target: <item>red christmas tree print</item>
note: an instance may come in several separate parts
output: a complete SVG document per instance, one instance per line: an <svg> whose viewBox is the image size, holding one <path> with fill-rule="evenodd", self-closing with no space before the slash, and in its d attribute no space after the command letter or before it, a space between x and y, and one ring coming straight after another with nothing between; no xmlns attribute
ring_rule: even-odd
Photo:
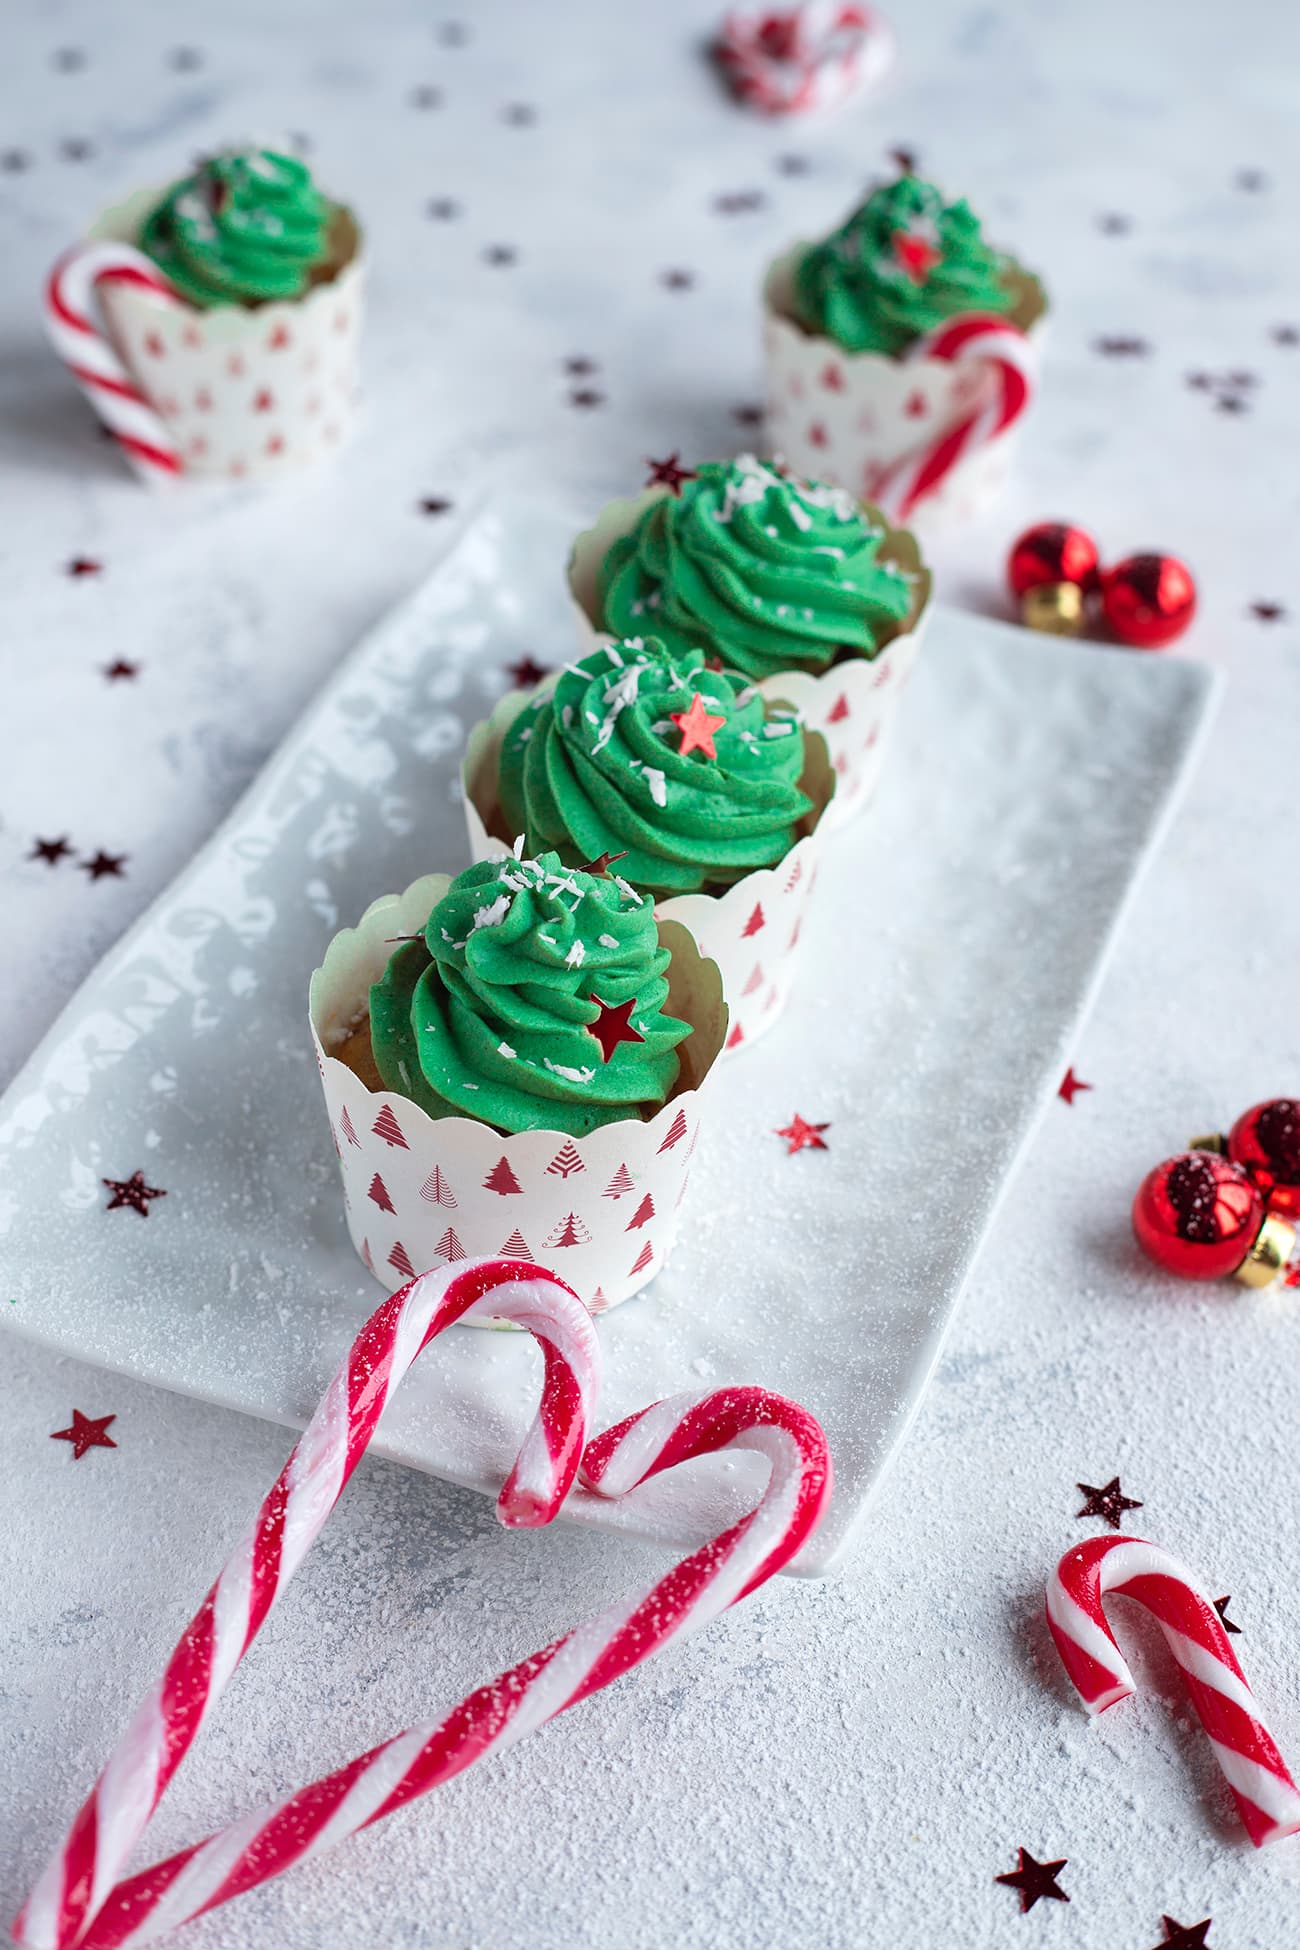
<svg viewBox="0 0 1300 1950"><path fill-rule="evenodd" d="M927 410L927 402L925 396L918 391L914 391L910 396L905 407L905 414L909 417L919 417L924 416Z"/></svg>
<svg viewBox="0 0 1300 1950"><path fill-rule="evenodd" d="M434 1169L420 1186L420 1196L427 1202L435 1202L449 1209L456 1209L458 1204L457 1198L438 1165Z"/></svg>
<svg viewBox="0 0 1300 1950"><path fill-rule="evenodd" d="M503 1257L534 1261L534 1257L521 1232L516 1228L498 1250Z"/></svg>
<svg viewBox="0 0 1300 1950"><path fill-rule="evenodd" d="M434 1250L436 1255L450 1263L466 1258L467 1254L454 1229L450 1225L435 1246Z"/></svg>
<svg viewBox="0 0 1300 1950"><path fill-rule="evenodd" d="M726 1048L731 1049L739 1047L744 1039L744 1033L741 1024L737 1020L727 1039Z"/></svg>
<svg viewBox="0 0 1300 1950"><path fill-rule="evenodd" d="M571 1211L561 1225L556 1227L544 1242L547 1248L557 1248L579 1246L590 1242L591 1234L581 1219Z"/></svg>
<svg viewBox="0 0 1300 1950"><path fill-rule="evenodd" d="M375 1269L368 1238L363 1237L361 1255L363 1262L369 1271L373 1274Z"/></svg>
<svg viewBox="0 0 1300 1950"><path fill-rule="evenodd" d="M415 1269L402 1243L398 1240L388 1257L389 1263L404 1280L415 1278Z"/></svg>
<svg viewBox="0 0 1300 1950"><path fill-rule="evenodd" d="M341 1148L339 1144L338 1138L331 1119L330 1124L331 1137L337 1156L341 1158Z"/></svg>
<svg viewBox="0 0 1300 1950"><path fill-rule="evenodd" d="M483 1181L484 1189L489 1189L500 1195L518 1194L523 1191L506 1155L502 1156Z"/></svg>
<svg viewBox="0 0 1300 1950"><path fill-rule="evenodd" d="M826 390L835 391L840 391L844 389L844 381L843 370L832 360L824 368L821 375L821 384Z"/></svg>
<svg viewBox="0 0 1300 1950"><path fill-rule="evenodd" d="M389 1213L395 1213L395 1208L380 1175L377 1171L373 1177L369 1188L368 1195L380 1209Z"/></svg>
<svg viewBox="0 0 1300 1950"><path fill-rule="evenodd" d="M796 947L800 939L802 920L802 914L796 921L789 943L789 949L792 950Z"/></svg>
<svg viewBox="0 0 1300 1950"><path fill-rule="evenodd" d="M765 924L765 918L761 904L757 902L742 933L742 938L748 938L760 931Z"/></svg>
<svg viewBox="0 0 1300 1950"><path fill-rule="evenodd" d="M568 1138L546 1169L548 1174L560 1176L565 1179L570 1175L584 1170L585 1166L573 1140Z"/></svg>
<svg viewBox="0 0 1300 1950"><path fill-rule="evenodd" d="M373 1133L380 1138L391 1147L409 1148L390 1105L384 1104L372 1126Z"/></svg>
<svg viewBox="0 0 1300 1950"><path fill-rule="evenodd" d="M621 1162L617 1170L602 1193L602 1197L617 1199L625 1193L634 1189L634 1182L625 1162Z"/></svg>
<svg viewBox="0 0 1300 1950"><path fill-rule="evenodd" d="M685 1196L690 1176L688 1171L684 1176L674 1206L674 1212L679 1208Z"/></svg>
<svg viewBox="0 0 1300 1950"><path fill-rule="evenodd" d="M760 964L756 964L742 991L742 995L747 996L752 994L762 987L765 978Z"/></svg>
<svg viewBox="0 0 1300 1950"><path fill-rule="evenodd" d="M360 1143L348 1110L345 1105L342 1111L340 1119L340 1127L348 1143L355 1147L360 1148Z"/></svg>
<svg viewBox="0 0 1300 1950"><path fill-rule="evenodd" d="M608 1298L604 1293L603 1288L598 1286L591 1298L589 1305L589 1310L593 1315L597 1315L607 1310L610 1304Z"/></svg>
<svg viewBox="0 0 1300 1950"><path fill-rule="evenodd" d="M842 722L850 716L850 709L846 694L841 693L828 715L827 722L832 723Z"/></svg>
<svg viewBox="0 0 1300 1950"><path fill-rule="evenodd" d="M668 1133L658 1148L659 1155L672 1148L686 1136L687 1130L687 1122L684 1110L679 1106Z"/></svg>
<svg viewBox="0 0 1300 1950"><path fill-rule="evenodd" d="M648 1192L643 1198L635 1213L624 1230L638 1229L656 1215L652 1197Z"/></svg>
<svg viewBox="0 0 1300 1950"><path fill-rule="evenodd" d="M630 1277L637 1275L654 1260L654 1251L652 1242L647 1239L631 1269Z"/></svg>
<svg viewBox="0 0 1300 1950"><path fill-rule="evenodd" d="M792 871L786 883L785 892L789 893L799 884L803 876L803 860L796 860Z"/></svg>

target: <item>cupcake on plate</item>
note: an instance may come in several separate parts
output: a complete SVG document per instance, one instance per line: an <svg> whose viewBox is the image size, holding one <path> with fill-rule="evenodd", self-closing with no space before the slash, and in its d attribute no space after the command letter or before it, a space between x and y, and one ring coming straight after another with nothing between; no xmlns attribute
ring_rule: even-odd
<svg viewBox="0 0 1300 1950"><path fill-rule="evenodd" d="M679 919L719 968L731 1017L730 1047L750 1041L775 1019L789 994L805 901L812 887L821 819L834 795L835 781L821 736L807 733L792 710L767 698L742 672L712 665L701 647L672 651L654 636L603 642L530 696L514 694L469 735L464 780L472 850L481 859L521 843L526 850L551 849L568 864L607 863L621 881L655 903L660 920Z"/></svg>
<svg viewBox="0 0 1300 1950"><path fill-rule="evenodd" d="M303 161L251 145L222 150L162 191L145 189L105 214L54 269L47 320L51 335L96 407L138 464L152 452L155 472L251 477L278 473L322 457L342 442L355 405L362 274L361 233L352 211L322 193ZM109 330L100 334L91 315L78 317L78 292L94 291ZM130 401L119 382L104 384L120 361Z"/></svg>
<svg viewBox="0 0 1300 1950"><path fill-rule="evenodd" d="M948 204L935 186L909 174L874 190L837 230L818 244L799 243L769 267L764 286L769 439L788 459L870 500L904 458L935 441L990 396L996 378L988 364L927 355L929 346L951 321L972 316L1004 321L1035 346L1046 313L1046 296L1037 278L985 240L980 222L964 200ZM1004 437L968 457L924 502L926 515L945 505L966 510L988 497L1004 470L1009 447Z"/></svg>
<svg viewBox="0 0 1300 1950"><path fill-rule="evenodd" d="M765 698L794 708L806 730L824 736L838 784L827 827L839 826L868 800L880 773L886 730L920 639L931 585L914 538L835 486L800 478L782 466L744 455L733 461L706 462L686 474L676 489L653 487L634 500L612 502L575 544L569 566L569 585L583 640L588 645L628 634L653 633L677 656L693 646L756 683Z"/></svg>
<svg viewBox="0 0 1300 1950"><path fill-rule="evenodd" d="M343 1183L350 1234L364 1262L390 1289L431 1266L485 1254L539 1260L556 1267L595 1312L615 1304L651 1280L670 1248L699 1130L699 1093L726 1038L720 975L681 927L656 918L652 904L615 873L567 868L555 852L482 861L454 878L432 874L370 906L358 927L338 934L311 980L311 1022Z"/></svg>

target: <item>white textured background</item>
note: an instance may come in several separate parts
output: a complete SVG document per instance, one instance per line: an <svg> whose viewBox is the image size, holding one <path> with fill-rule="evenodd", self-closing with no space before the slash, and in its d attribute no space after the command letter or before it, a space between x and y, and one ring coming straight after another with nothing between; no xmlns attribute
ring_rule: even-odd
<svg viewBox="0 0 1300 1950"><path fill-rule="evenodd" d="M415 0L291 7L9 3L0 120L3 709L0 713L0 875L5 913L0 1073L8 1077L98 955L186 859L354 637L419 575L440 543L421 497L463 499L505 476L591 502L636 480L645 453L707 454L741 441L733 410L759 398L755 285L767 253L834 220L900 142L1047 277L1057 305L1044 396L1002 509L937 553L946 598L995 606L1005 545L1027 520L1065 515L1093 526L1108 554L1165 545L1186 556L1202 584L1202 618L1182 648L1219 664L1231 682L1198 787L1142 897L1074 1066L1095 1090L1052 1109L969 1291L944 1366L857 1557L834 1583L782 1584L509 1757L192 1931L204 1946L646 1946L1054 1944L1078 1950L1151 1950L1163 1911L1187 1923L1212 1913L1211 1950L1283 1944L1300 1922L1300 1843L1252 1854L1161 1653L1150 1653L1148 1696L1090 1728L1068 1698L1037 1619L1043 1574L1078 1535L1076 1482L1121 1474L1142 1528L1232 1594L1242 1660L1293 1762L1300 1762L1300 1542L1294 1512L1298 1301L1138 1280L1125 1225L1130 1189L1150 1162L1259 1097L1300 1088L1295 972L1297 635L1290 619L1258 620L1255 601L1300 611L1295 549L1300 350L1273 337L1300 319L1294 236L1300 172L1294 19L1276 5L915 6L896 13L903 63L886 93L832 123L768 127L729 106L696 54L709 6L475 4L461 46ZM362 210L372 248L368 418L343 467L264 499L226 490L151 503L132 487L40 339L36 295L45 264L102 202L234 134L290 129L308 135L321 176ZM0 1897L12 1910L286 1447L283 1433L36 1352L9 1337L0 1443ZM170 1848L437 1705L644 1574L646 1554L602 1535L504 1536L478 1499L382 1465L366 1467L173 1790L153 1840ZM1068 1860L1069 1907L1044 1901L1026 1919L993 1879L1019 1846ZM81 1461L46 1438L77 1407L117 1415L118 1448ZM35 838L69 835L75 854L51 868L26 859ZM124 876L90 880L80 858L125 854ZM760 207L720 215L713 199L755 190ZM141 671L111 685L100 667L121 656ZM1103 356L1104 339L1142 340L1145 352ZM73 556L102 561L100 576L66 577Z"/></svg>

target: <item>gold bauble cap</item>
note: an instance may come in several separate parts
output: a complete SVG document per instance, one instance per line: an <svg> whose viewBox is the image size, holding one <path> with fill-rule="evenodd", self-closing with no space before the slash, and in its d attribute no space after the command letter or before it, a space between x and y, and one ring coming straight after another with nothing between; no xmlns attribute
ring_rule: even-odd
<svg viewBox="0 0 1300 1950"><path fill-rule="evenodd" d="M1038 584L1026 590L1020 600L1021 621L1028 627L1041 632L1066 636L1076 636L1082 629L1085 618L1085 598L1083 589L1076 583L1060 582Z"/></svg>

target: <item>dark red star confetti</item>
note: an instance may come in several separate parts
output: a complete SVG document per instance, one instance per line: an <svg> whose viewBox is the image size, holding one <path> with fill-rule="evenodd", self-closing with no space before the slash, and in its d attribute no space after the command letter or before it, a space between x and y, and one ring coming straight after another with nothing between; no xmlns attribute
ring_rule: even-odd
<svg viewBox="0 0 1300 1950"><path fill-rule="evenodd" d="M117 1419L114 1413L101 1418L91 1418L74 1408L71 1427L50 1433L51 1439L68 1441L73 1444L73 1461L80 1461L91 1447L116 1448L117 1444L107 1433L107 1429Z"/></svg>
<svg viewBox="0 0 1300 1950"><path fill-rule="evenodd" d="M1231 1599L1230 1594L1212 1601L1216 1612L1225 1631L1230 1634L1240 1635L1242 1629L1233 1621L1228 1618L1227 1611Z"/></svg>
<svg viewBox="0 0 1300 1950"><path fill-rule="evenodd" d="M1268 186L1268 179L1265 173L1257 168L1246 168L1238 171L1234 179L1235 187L1247 193L1258 193Z"/></svg>
<svg viewBox="0 0 1300 1950"><path fill-rule="evenodd" d="M168 57L168 65L175 72L182 73L196 71L202 64L202 57L199 51L191 47L179 47L171 51Z"/></svg>
<svg viewBox="0 0 1300 1950"><path fill-rule="evenodd" d="M79 138L69 138L60 143L60 153L64 160L72 162L79 162L87 160L94 154L93 146L89 141Z"/></svg>
<svg viewBox="0 0 1300 1950"><path fill-rule="evenodd" d="M749 190L719 194L713 198L712 208L718 215L735 215L749 213L761 209L767 200L760 190Z"/></svg>
<svg viewBox="0 0 1300 1950"><path fill-rule="evenodd" d="M592 375L598 371L598 362L584 355L576 355L564 359L564 370L569 376L577 378L586 377Z"/></svg>
<svg viewBox="0 0 1300 1950"><path fill-rule="evenodd" d="M1285 607L1280 603L1269 601L1255 601L1250 606L1250 614L1257 620L1267 623L1284 620L1287 614Z"/></svg>
<svg viewBox="0 0 1300 1950"><path fill-rule="evenodd" d="M1273 328L1270 337L1275 344L1285 347L1294 347L1300 344L1300 327L1292 324L1284 324Z"/></svg>
<svg viewBox="0 0 1300 1950"><path fill-rule="evenodd" d="M465 24L457 21L449 21L441 24L437 32L437 38L440 45L447 48L460 48L466 45L469 39L469 29Z"/></svg>
<svg viewBox="0 0 1300 1950"><path fill-rule="evenodd" d="M0 169L7 173L20 173L30 167L31 159L30 155L20 149L10 149L0 152Z"/></svg>
<svg viewBox="0 0 1300 1950"><path fill-rule="evenodd" d="M35 839L31 853L27 856L29 860L40 861L49 866L57 865L61 859L70 855L73 850L66 835L54 840Z"/></svg>
<svg viewBox="0 0 1300 1950"><path fill-rule="evenodd" d="M622 1043L644 1043L645 1037L631 1025L630 1017L638 1002L635 996L618 1005L609 1005L593 993L590 999L601 1012L596 1021L587 1027L600 1044L604 1063L608 1063Z"/></svg>
<svg viewBox="0 0 1300 1950"><path fill-rule="evenodd" d="M739 425L747 427L757 427L762 424L764 417L764 410L761 406L754 404L745 404L735 407L732 411L732 418Z"/></svg>
<svg viewBox="0 0 1300 1950"><path fill-rule="evenodd" d="M774 165L779 173L788 176L799 176L807 173L811 167L810 161L806 156L795 153L789 153L776 157Z"/></svg>
<svg viewBox="0 0 1300 1950"><path fill-rule="evenodd" d="M1162 1915L1161 1920L1165 1935L1155 1950L1209 1950L1206 1934L1213 1920L1207 1917L1195 1925L1183 1926L1167 1915Z"/></svg>
<svg viewBox="0 0 1300 1950"><path fill-rule="evenodd" d="M1204 371L1195 371L1186 375L1186 383L1192 390L1206 391L1213 390L1215 383L1213 375Z"/></svg>
<svg viewBox="0 0 1300 1950"><path fill-rule="evenodd" d="M625 850L617 853L606 851L582 866L579 870L594 877L607 877L612 866L628 856Z"/></svg>
<svg viewBox="0 0 1300 1950"><path fill-rule="evenodd" d="M506 669L516 688L524 689L531 688L549 674L552 667L539 663L528 653L513 662L506 665Z"/></svg>
<svg viewBox="0 0 1300 1950"><path fill-rule="evenodd" d="M513 103L507 105L502 112L502 119L509 126L519 128L533 126L537 120L537 110L527 103Z"/></svg>
<svg viewBox="0 0 1300 1950"><path fill-rule="evenodd" d="M605 394L591 387L572 390L569 395L569 403L577 409L593 409L605 404Z"/></svg>
<svg viewBox="0 0 1300 1950"><path fill-rule="evenodd" d="M675 495L679 497L683 483L696 478L696 471L681 467L679 453L675 451L662 461L647 457L645 462L650 471L645 482L646 487L665 486Z"/></svg>
<svg viewBox="0 0 1300 1950"><path fill-rule="evenodd" d="M1085 1505L1075 1513L1077 1518L1100 1517L1111 1529L1118 1530L1123 1512L1143 1507L1141 1502L1124 1496L1120 1486L1120 1479L1117 1475L1104 1486L1098 1487L1079 1482L1076 1486L1086 1497Z"/></svg>
<svg viewBox="0 0 1300 1950"><path fill-rule="evenodd" d="M787 1141L787 1156L796 1154L805 1148L816 1149L830 1149L821 1134L831 1126L828 1120L817 1124L809 1122L796 1112L787 1126L775 1130L774 1134Z"/></svg>
<svg viewBox="0 0 1300 1950"><path fill-rule="evenodd" d="M886 152L889 160L894 163L900 174L911 175L917 172L919 159L917 152L905 146L896 146Z"/></svg>
<svg viewBox="0 0 1300 1950"><path fill-rule="evenodd" d="M1135 357L1146 356L1150 350L1149 343L1138 336L1103 336L1093 341L1093 349L1103 357Z"/></svg>
<svg viewBox="0 0 1300 1950"><path fill-rule="evenodd" d="M708 759L716 760L717 755L713 734L726 723L725 715L715 715L710 713L703 697L697 692L692 695L691 704L685 712L670 714L671 720L681 732L679 755L684 756L698 749Z"/></svg>
<svg viewBox="0 0 1300 1950"><path fill-rule="evenodd" d="M450 498L439 496L429 496L421 499L419 503L419 511L426 516L440 516L450 511L455 506Z"/></svg>
<svg viewBox="0 0 1300 1950"><path fill-rule="evenodd" d="M483 255L485 262L495 267L505 267L513 265L517 259L517 253L513 246L502 245L493 245L484 250Z"/></svg>
<svg viewBox="0 0 1300 1950"><path fill-rule="evenodd" d="M103 572L103 564L94 558L73 557L66 565L66 573L73 578L79 578L97 575Z"/></svg>
<svg viewBox="0 0 1300 1950"><path fill-rule="evenodd" d="M52 58L52 64L57 71L63 73L73 73L84 69L87 63L87 58L83 50L69 47L56 50Z"/></svg>
<svg viewBox="0 0 1300 1950"><path fill-rule="evenodd" d="M1078 1093L1092 1090L1094 1086L1077 1078L1072 1068L1069 1067L1058 1089L1058 1096L1070 1106Z"/></svg>
<svg viewBox="0 0 1300 1950"><path fill-rule="evenodd" d="M1238 394L1234 393L1226 393L1219 396L1215 401L1215 409L1220 412L1232 414L1240 414L1248 411L1248 402Z"/></svg>
<svg viewBox="0 0 1300 1950"><path fill-rule="evenodd" d="M95 854L80 862L81 870L87 873L92 881L105 877L125 877L123 871L128 855L113 856L99 849Z"/></svg>
<svg viewBox="0 0 1300 1950"><path fill-rule="evenodd" d="M1019 1895L1022 1915L1031 1911L1038 1900L1048 1898L1068 1903L1070 1898L1059 1886L1057 1880L1060 1871L1067 1866L1068 1858L1045 1862L1038 1862L1022 1845L1018 1850L1019 1865L1016 1871L999 1874L993 1879L998 1883L1015 1888Z"/></svg>
<svg viewBox="0 0 1300 1950"><path fill-rule="evenodd" d="M151 1200L168 1195L164 1189L150 1187L145 1181L142 1171L137 1168L126 1181L116 1181L106 1177L101 1182L113 1193L105 1209L111 1211L121 1208L130 1208L146 1219L149 1215L148 1207Z"/></svg>
<svg viewBox="0 0 1300 1950"><path fill-rule="evenodd" d="M426 207L426 213L430 218L440 221L449 221L454 219L461 213L461 206L453 199L445 197L430 199Z"/></svg>
<svg viewBox="0 0 1300 1950"><path fill-rule="evenodd" d="M432 110L441 106L443 97L440 88L427 85L421 85L411 92L410 105L417 110Z"/></svg>
<svg viewBox="0 0 1300 1950"><path fill-rule="evenodd" d="M1127 234L1132 227L1131 219L1119 213L1104 213L1097 220L1098 229L1104 234L1115 236Z"/></svg>
<svg viewBox="0 0 1300 1950"><path fill-rule="evenodd" d="M103 674L108 681L133 680L138 674L140 669L139 665L126 659L119 658L103 668Z"/></svg>
<svg viewBox="0 0 1300 1950"><path fill-rule="evenodd" d="M665 289L676 292L686 291L693 287L695 280L693 272L674 268L660 273L660 282Z"/></svg>

